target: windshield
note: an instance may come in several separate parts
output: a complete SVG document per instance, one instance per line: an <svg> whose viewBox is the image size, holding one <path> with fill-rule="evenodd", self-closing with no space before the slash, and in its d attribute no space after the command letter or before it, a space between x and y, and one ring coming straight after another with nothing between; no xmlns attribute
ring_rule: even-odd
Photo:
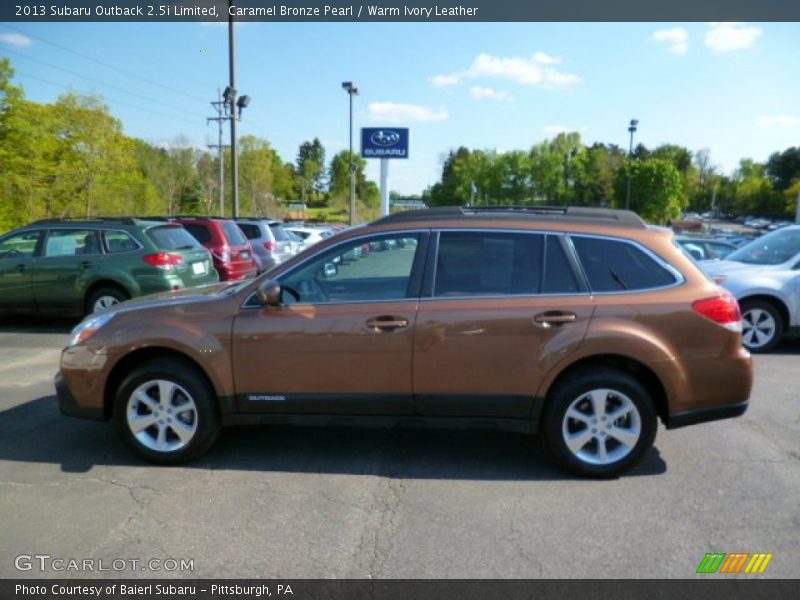
<svg viewBox="0 0 800 600"><path fill-rule="evenodd" d="M777 265L788 261L800 252L800 229L783 229L765 235L756 239L728 255L727 260L749 264L766 265Z"/></svg>

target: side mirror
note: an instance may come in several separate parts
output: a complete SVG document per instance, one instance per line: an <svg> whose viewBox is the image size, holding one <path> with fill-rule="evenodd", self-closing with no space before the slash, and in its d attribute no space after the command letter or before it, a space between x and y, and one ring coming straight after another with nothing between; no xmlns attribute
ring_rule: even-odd
<svg viewBox="0 0 800 600"><path fill-rule="evenodd" d="M281 306L281 288L279 283L273 279L267 279L258 285L256 292L260 300L264 305L271 306Z"/></svg>
<svg viewBox="0 0 800 600"><path fill-rule="evenodd" d="M326 279L335 277L339 271L338 267L335 263L331 262L329 263L325 263L322 269L321 278Z"/></svg>

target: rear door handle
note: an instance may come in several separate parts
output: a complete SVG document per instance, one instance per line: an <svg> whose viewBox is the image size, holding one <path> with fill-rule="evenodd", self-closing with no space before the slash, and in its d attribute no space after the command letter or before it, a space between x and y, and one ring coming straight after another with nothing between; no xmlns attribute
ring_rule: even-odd
<svg viewBox="0 0 800 600"><path fill-rule="evenodd" d="M23 263L21 263L17 265L17 269L19 272L23 272L27 269L27 265Z"/></svg>
<svg viewBox="0 0 800 600"><path fill-rule="evenodd" d="M79 264L79 265L81 269L85 269L90 267L94 264L90 261L81 261Z"/></svg>
<svg viewBox="0 0 800 600"><path fill-rule="evenodd" d="M555 326L560 326L567 323L575 322L577 317L575 313L560 311L547 311L534 316L533 320L534 324L543 328L547 328Z"/></svg>
<svg viewBox="0 0 800 600"><path fill-rule="evenodd" d="M402 317L398 317L389 315L382 315L366 320L366 326L367 328L377 333L382 332L386 332L404 328L408 326L408 320Z"/></svg>

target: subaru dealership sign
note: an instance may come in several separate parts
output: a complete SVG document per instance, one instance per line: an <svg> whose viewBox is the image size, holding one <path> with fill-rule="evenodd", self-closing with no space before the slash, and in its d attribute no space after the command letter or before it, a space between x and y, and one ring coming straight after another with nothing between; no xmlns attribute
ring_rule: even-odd
<svg viewBox="0 0 800 600"><path fill-rule="evenodd" d="M409 135L409 128L392 128L382 127L380 128L361 128L361 154L363 158L400 159L408 159Z"/></svg>

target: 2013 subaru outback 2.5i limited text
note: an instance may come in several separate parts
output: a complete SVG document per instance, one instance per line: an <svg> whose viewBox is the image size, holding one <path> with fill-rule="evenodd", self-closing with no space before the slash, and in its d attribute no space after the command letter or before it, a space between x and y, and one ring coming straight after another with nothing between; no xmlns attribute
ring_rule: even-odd
<svg viewBox="0 0 800 600"><path fill-rule="evenodd" d="M653 445L658 418L669 428L741 415L746 409L752 383L752 359L742 346L740 313L735 299L708 279L674 243L670 232L645 225L633 212L578 208L516 210L453 208L411 211L390 216L331 238L253 281L223 284L134 300L94 315L77 326L63 355L56 383L62 413L115 421L126 444L139 456L157 463L178 464L199 456L213 444L223 424L268 423L324 424L333 421L382 426L408 421L443 427L486 426L540 434L553 458L563 467L582 474L613 475L628 469ZM354 248L374 249L359 255Z"/></svg>

